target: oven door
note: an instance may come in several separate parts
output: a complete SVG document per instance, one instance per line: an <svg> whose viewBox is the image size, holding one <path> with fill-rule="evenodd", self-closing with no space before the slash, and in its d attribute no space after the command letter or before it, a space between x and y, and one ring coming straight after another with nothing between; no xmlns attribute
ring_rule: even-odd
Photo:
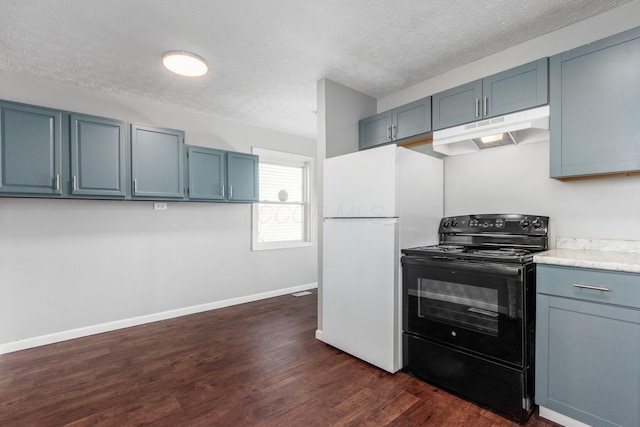
<svg viewBox="0 0 640 427"><path fill-rule="evenodd" d="M458 348L519 367L523 367L523 297L524 281L523 266L519 265L459 260L433 260L416 257L406 256L402 258L403 264L403 286L404 332L410 334Z"/></svg>

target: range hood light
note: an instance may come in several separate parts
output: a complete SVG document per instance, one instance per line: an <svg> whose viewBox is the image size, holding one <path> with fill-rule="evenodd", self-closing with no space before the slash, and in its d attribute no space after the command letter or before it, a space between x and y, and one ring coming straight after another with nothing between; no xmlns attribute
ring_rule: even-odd
<svg viewBox="0 0 640 427"><path fill-rule="evenodd" d="M486 144L498 141L504 139L504 133L499 133L501 134L497 134L488 136L481 137L480 140L481 142Z"/></svg>
<svg viewBox="0 0 640 427"><path fill-rule="evenodd" d="M483 149L495 147L504 145L517 144L517 142L514 136L511 132L500 133L481 137L472 139L478 149Z"/></svg>

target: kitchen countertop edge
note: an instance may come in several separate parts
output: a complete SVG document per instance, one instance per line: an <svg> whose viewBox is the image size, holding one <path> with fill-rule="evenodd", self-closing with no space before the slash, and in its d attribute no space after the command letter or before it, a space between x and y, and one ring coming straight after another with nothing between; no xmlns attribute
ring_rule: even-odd
<svg viewBox="0 0 640 427"><path fill-rule="evenodd" d="M538 264L544 264L584 268L633 273L640 273L640 253L636 253L605 251L600 251L576 249L554 249L543 252L534 255L533 261Z"/></svg>

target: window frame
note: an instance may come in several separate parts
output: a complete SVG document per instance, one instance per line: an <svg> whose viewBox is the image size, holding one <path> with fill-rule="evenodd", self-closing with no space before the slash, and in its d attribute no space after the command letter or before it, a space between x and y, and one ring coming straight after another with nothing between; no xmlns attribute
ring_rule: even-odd
<svg viewBox="0 0 640 427"><path fill-rule="evenodd" d="M313 218L311 212L313 165L313 158L297 154L261 148L253 147L252 153L258 155L261 162L278 165L287 166L302 167L303 171L302 195L303 215L303 239L291 241L261 242L258 241L258 220L259 206L261 203L273 205L283 204L284 205L292 203L259 200L257 203L252 203L252 251L256 251L307 247L312 245L312 224Z"/></svg>

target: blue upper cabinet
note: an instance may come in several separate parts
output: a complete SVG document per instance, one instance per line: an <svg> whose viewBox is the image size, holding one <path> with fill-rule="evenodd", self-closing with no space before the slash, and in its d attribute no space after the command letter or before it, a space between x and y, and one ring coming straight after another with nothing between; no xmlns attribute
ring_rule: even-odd
<svg viewBox="0 0 640 427"><path fill-rule="evenodd" d="M62 112L43 108L0 102L0 193L58 196L62 194L62 148L61 144Z"/></svg>
<svg viewBox="0 0 640 427"><path fill-rule="evenodd" d="M640 171L640 91L640 27L551 57L550 66L551 115L550 120L550 176L556 178Z"/></svg>
<svg viewBox="0 0 640 427"><path fill-rule="evenodd" d="M102 196L125 197L126 193L125 185L126 159L126 123L120 121L76 114L72 114L70 118L71 130L70 134L71 140L70 154L71 160L71 194L75 196Z"/></svg>
<svg viewBox="0 0 640 427"><path fill-rule="evenodd" d="M519 66L500 73L441 92L433 95L433 110L432 125L434 130L442 129L487 118L503 115L547 104L548 100L548 58L543 58L536 61Z"/></svg>
<svg viewBox="0 0 640 427"><path fill-rule="evenodd" d="M478 80L433 95L432 100L433 108L432 123L433 129L437 130L458 125L464 123L472 122L481 118L482 81Z"/></svg>
<svg viewBox="0 0 640 427"><path fill-rule="evenodd" d="M131 125L131 156L132 178L132 194L133 198L180 199L184 198L183 154L184 132L177 130L164 129L139 125Z"/></svg>
<svg viewBox="0 0 640 427"><path fill-rule="evenodd" d="M227 197L228 201L243 202L258 202L258 176L259 158L255 155L241 153L227 152L227 182L228 186Z"/></svg>
<svg viewBox="0 0 640 427"><path fill-rule="evenodd" d="M427 97L416 101L396 108L392 110L392 139L395 141L404 139L431 131L431 97Z"/></svg>
<svg viewBox="0 0 640 427"><path fill-rule="evenodd" d="M187 151L188 163L189 191L189 199L198 200L212 200L223 201L226 197L226 152L224 151L203 147L189 146Z"/></svg>
<svg viewBox="0 0 640 427"><path fill-rule="evenodd" d="M187 152L188 164L189 190L188 194L189 200L214 201L252 202L258 202L258 156L248 154L224 151L205 147L188 146Z"/></svg>
<svg viewBox="0 0 640 427"><path fill-rule="evenodd" d="M484 118L499 116L526 109L547 104L548 100L548 58L541 59L482 79L483 85L482 114Z"/></svg>
<svg viewBox="0 0 640 427"><path fill-rule="evenodd" d="M391 142L391 137L392 115L391 110L363 119L359 121L359 148L360 150L384 144Z"/></svg>
<svg viewBox="0 0 640 427"><path fill-rule="evenodd" d="M360 120L359 125L359 150L378 146L384 144L409 138L426 133L431 131L431 97L427 97L391 110Z"/></svg>

